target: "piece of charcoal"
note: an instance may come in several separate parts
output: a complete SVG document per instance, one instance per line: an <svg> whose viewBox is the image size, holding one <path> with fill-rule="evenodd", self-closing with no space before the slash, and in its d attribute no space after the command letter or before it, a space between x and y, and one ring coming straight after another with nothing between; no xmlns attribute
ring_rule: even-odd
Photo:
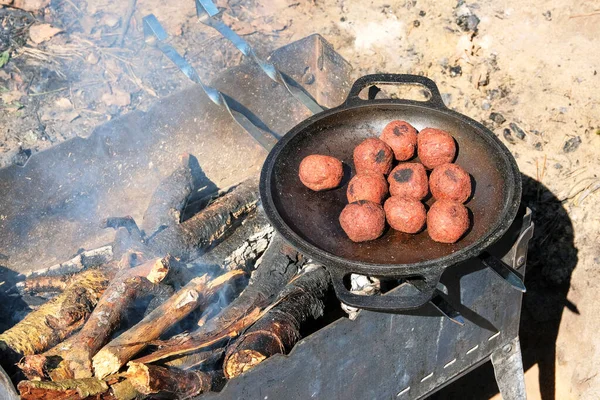
<svg viewBox="0 0 600 400"><path fill-rule="evenodd" d="M512 121L509 125L511 129L514 133L517 138L523 141L526 135L524 131L517 125L513 122Z"/></svg>
<svg viewBox="0 0 600 400"><path fill-rule="evenodd" d="M489 117L489 119L499 125L503 124L506 120L502 114L496 112L492 112Z"/></svg>
<svg viewBox="0 0 600 400"><path fill-rule="evenodd" d="M503 136L505 139L505 140L511 144L515 144L515 141L511 133L511 130L507 128L506 127L503 131Z"/></svg>
<svg viewBox="0 0 600 400"><path fill-rule="evenodd" d="M563 147L563 151L566 153L574 152L578 148L581 143L582 142L580 137L576 136L566 141Z"/></svg>

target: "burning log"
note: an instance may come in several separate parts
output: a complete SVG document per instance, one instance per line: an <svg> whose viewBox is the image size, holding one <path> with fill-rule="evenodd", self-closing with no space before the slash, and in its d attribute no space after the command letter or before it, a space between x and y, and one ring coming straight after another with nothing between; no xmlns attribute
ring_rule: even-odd
<svg viewBox="0 0 600 400"><path fill-rule="evenodd" d="M194 182L190 164L191 159L189 154L183 154L180 158L180 165L167 177L161 181L153 194L148 207L143 217L143 221L141 227L147 238L151 238L156 233L160 230L180 222L181 214L185 206L187 199L192 191Z"/></svg>
<svg viewBox="0 0 600 400"><path fill-rule="evenodd" d="M184 338L176 338L162 342L162 348L136 361L147 363L176 355L189 353L206 347L226 338L229 339L238 335L250 324L254 323L258 317L261 309L265 308L286 284L297 274L302 257L292 248L287 245L280 236L275 235L269 246L263 255L247 286L241 294L215 317Z"/></svg>
<svg viewBox="0 0 600 400"><path fill-rule="evenodd" d="M256 179L251 179L238 185L212 203L199 213L185 221L158 232L148 241L148 245L160 254L171 254L184 260L188 260L197 256L203 251L215 245L240 223L241 219L256 209L258 202L258 183Z"/></svg>
<svg viewBox="0 0 600 400"><path fill-rule="evenodd" d="M8 361L14 363L23 356L42 352L59 343L76 330L81 327L96 305L107 286L112 275L108 270L91 269L83 272L74 277L66 289L59 295L41 306L36 310L27 315L22 321L0 335L0 351L4 362Z"/></svg>
<svg viewBox="0 0 600 400"><path fill-rule="evenodd" d="M104 246L99 248L82 252L75 257L68 261L54 265L48 268L28 272L25 275L29 277L59 275L76 273L88 268L96 267L109 262L113 259L113 252L111 246Z"/></svg>
<svg viewBox="0 0 600 400"><path fill-rule="evenodd" d="M182 398L189 398L210 391L213 385L213 378L210 374L198 371L186 371L171 369L153 365L149 365L133 362L128 363L127 377L130 382L140 393L147 394L156 394L158 393L176 395Z"/></svg>
<svg viewBox="0 0 600 400"><path fill-rule="evenodd" d="M165 362L164 364L169 367L177 368L182 370L186 370L214 363L221 359L225 353L225 349L221 348L217 348L212 350L202 351L174 358Z"/></svg>
<svg viewBox="0 0 600 400"><path fill-rule="evenodd" d="M276 354L286 354L296 343L301 337L300 332L301 324L310 319L316 319L323 315L324 307L323 299L330 285L330 278L323 266L309 265L304 272L285 287L279 295L274 307L269 311L255 324L251 327L227 349L224 364L224 373L227 378L233 378L257 365L266 359Z"/></svg>
<svg viewBox="0 0 600 400"><path fill-rule="evenodd" d="M145 317L137 324L104 346L92 359L93 368L96 377L101 378L116 372L136 354L144 348L150 342L157 338L199 306L205 307L216 293L231 281L244 275L244 271L232 271L210 280L205 276L196 278L191 281L167 301L158 307Z"/></svg>
<svg viewBox="0 0 600 400"><path fill-rule="evenodd" d="M106 382L93 378L76 380L67 380L59 382L35 381L21 381L17 386L22 400L68 400L91 399L103 400L116 399L108 393L109 387Z"/></svg>

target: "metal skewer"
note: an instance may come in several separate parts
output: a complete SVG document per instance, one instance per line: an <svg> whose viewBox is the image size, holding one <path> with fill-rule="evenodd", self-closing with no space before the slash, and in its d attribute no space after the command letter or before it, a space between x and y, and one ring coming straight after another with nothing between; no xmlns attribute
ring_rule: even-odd
<svg viewBox="0 0 600 400"><path fill-rule="evenodd" d="M197 72L188 62L185 58L178 53L174 47L164 42L169 37L153 13L143 18L144 36L146 43L154 45L160 50L191 80L200 86L212 102L225 108L238 125L251 135L258 143L269 152L277 142L278 138L272 134L262 131L251 121L247 115L249 111L219 91L203 83Z"/></svg>
<svg viewBox="0 0 600 400"><path fill-rule="evenodd" d="M237 49L243 54L253 59L267 76L274 81L284 86L288 92L298 100L314 114L324 111L324 108L317 103L303 88L290 78L283 74L272 64L259 58L255 52L249 44L219 19L215 17L220 12L211 0L195 0L197 15L200 22L215 29L228 40L232 42Z"/></svg>

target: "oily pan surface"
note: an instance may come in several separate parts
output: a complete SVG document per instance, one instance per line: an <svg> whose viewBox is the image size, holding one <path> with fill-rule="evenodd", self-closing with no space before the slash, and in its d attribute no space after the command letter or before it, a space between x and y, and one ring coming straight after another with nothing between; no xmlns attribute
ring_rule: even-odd
<svg viewBox="0 0 600 400"><path fill-rule="evenodd" d="M443 257L467 247L489 232L498 224L510 194L501 171L511 169L508 161L503 158L495 143L485 139L476 127L461 121L440 111L413 105L376 105L345 110L318 120L289 141L275 159L271 184L273 201L276 211L286 225L305 241L328 253L348 260L377 264L411 264ZM474 177L472 198L465 204L470 209L471 227L467 234L455 244L445 244L433 242L425 230L415 235L400 233L388 227L380 238L370 242L354 243L348 238L342 229L338 220L340 213L347 203L346 192L349 179L354 175L353 150L366 137L378 137L384 126L393 119L406 120L419 131L427 127L439 128L447 131L456 139L458 154L455 161ZM323 192L314 192L305 187L298 178L298 167L303 158L311 154L321 154L330 155L342 160L348 169L339 188ZM426 199L426 208L433 204L434 200L430 194ZM419 161L417 156L407 162Z"/></svg>

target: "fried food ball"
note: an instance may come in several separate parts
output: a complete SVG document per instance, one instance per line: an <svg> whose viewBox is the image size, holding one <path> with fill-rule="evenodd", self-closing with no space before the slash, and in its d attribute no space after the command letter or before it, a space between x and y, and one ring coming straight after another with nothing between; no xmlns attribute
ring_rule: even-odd
<svg viewBox="0 0 600 400"><path fill-rule="evenodd" d="M348 202L351 203L361 200L367 200L376 203L381 204L387 195L388 193L388 183L383 175L372 171L365 171L354 176L350 181L348 185L347 194Z"/></svg>
<svg viewBox="0 0 600 400"><path fill-rule="evenodd" d="M359 144L355 149L353 154L356 173L360 173L369 170L386 175L389 173L392 167L393 155L392 149L383 141L377 138L368 138Z"/></svg>
<svg viewBox="0 0 600 400"><path fill-rule="evenodd" d="M451 200L463 203L470 197L472 191L470 175L462 168L455 164L448 163L437 167L433 170L430 176L430 189L433 196L436 200Z"/></svg>
<svg viewBox="0 0 600 400"><path fill-rule="evenodd" d="M394 229L401 232L413 234L419 232L425 224L426 220L426 211L424 205L419 201L393 196L385 200L384 209L388 224Z"/></svg>
<svg viewBox="0 0 600 400"><path fill-rule="evenodd" d="M418 155L420 160L428 169L432 169L440 165L447 163L451 163L454 159L456 155L456 145L452 136L443 130L431 128L425 128L418 135Z"/></svg>
<svg viewBox="0 0 600 400"><path fill-rule="evenodd" d="M427 215L427 231L432 240L442 243L455 243L463 236L468 229L470 223L467 208L462 204L458 202L450 200L437 200L431 207Z"/></svg>
<svg viewBox="0 0 600 400"><path fill-rule="evenodd" d="M352 241L357 242L362 242L376 239L381 236L385 228L385 214L382 206L373 202L362 200L347 205L340 214L339 220L343 230Z"/></svg>
<svg viewBox="0 0 600 400"><path fill-rule="evenodd" d="M299 169L299 177L302 183L307 187L315 191L320 191L334 188L340 185L343 175L343 166L341 161L333 157L324 155L309 155L301 161Z"/></svg>
<svg viewBox="0 0 600 400"><path fill-rule="evenodd" d="M388 177L388 181L390 185L389 190L391 195L401 197L412 199L417 201L423 199L428 193L428 182L426 170L422 164L418 163L403 163L394 168Z"/></svg>
<svg viewBox="0 0 600 400"><path fill-rule="evenodd" d="M405 161L413 157L417 146L417 130L406 121L394 120L387 124L383 130L380 139L390 146L397 161Z"/></svg>

